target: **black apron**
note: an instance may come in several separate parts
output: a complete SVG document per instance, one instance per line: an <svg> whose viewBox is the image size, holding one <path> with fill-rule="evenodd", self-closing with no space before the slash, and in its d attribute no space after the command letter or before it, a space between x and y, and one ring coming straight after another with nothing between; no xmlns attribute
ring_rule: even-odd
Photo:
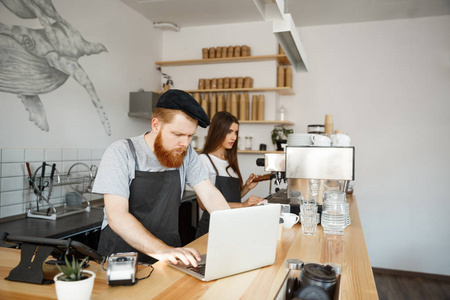
<svg viewBox="0 0 450 300"><path fill-rule="evenodd" d="M241 198L240 183L238 178L231 177L225 176L220 176L217 169L208 154L206 154L210 161L216 173L215 185L222 194L227 201L228 202L241 202ZM210 214L205 210L202 215L201 219L198 223L195 237L197 238L209 232Z"/></svg>
<svg viewBox="0 0 450 300"><path fill-rule="evenodd" d="M170 246L177 247L181 247L181 241L178 229L178 218L181 195L180 175L179 170L173 170L158 172L150 172L138 171L138 167L134 145L131 140L127 139L131 152L134 157L136 163L135 170L135 176L130 185L129 211L150 233ZM102 254L107 255L120 252L138 252L138 258L139 262L152 263L158 261L136 250L130 246L107 225L101 232L98 251Z"/></svg>

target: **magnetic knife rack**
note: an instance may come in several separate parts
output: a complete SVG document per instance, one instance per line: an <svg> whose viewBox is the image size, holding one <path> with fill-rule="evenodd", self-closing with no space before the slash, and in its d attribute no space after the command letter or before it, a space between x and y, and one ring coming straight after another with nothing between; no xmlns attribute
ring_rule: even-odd
<svg viewBox="0 0 450 300"><path fill-rule="evenodd" d="M44 173L40 176L37 175L40 170L42 170L43 166L38 167L34 173L29 179L30 188L33 190L36 196L36 206L34 207L31 202L27 211L27 217L54 220L61 217L91 211L91 206L90 201L83 195L86 193L91 193L94 180L96 175L97 167L94 165L89 166L84 163L79 162L72 165L66 174L62 174L55 168L54 172L57 179L55 183L53 183L54 178L53 174L47 177ZM50 201L52 190L52 188L57 186L69 186L74 193L80 197L81 201L81 206L72 206L67 204L65 200L63 206L55 207ZM42 187L44 182L49 182L49 188L46 197L43 190L46 186ZM86 170L75 172L74 173L73 168L80 165L84 166ZM88 175L78 176L79 172L88 172ZM43 165L52 166L44 162ZM42 203L45 202L44 207L42 209ZM76 188L75 186L80 187L82 188Z"/></svg>

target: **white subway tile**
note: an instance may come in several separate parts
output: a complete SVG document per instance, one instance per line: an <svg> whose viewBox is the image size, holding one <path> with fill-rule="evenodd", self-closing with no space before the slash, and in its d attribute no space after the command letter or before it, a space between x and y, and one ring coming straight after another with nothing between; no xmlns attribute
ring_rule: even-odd
<svg viewBox="0 0 450 300"><path fill-rule="evenodd" d="M28 187L25 185L24 184L24 178L22 177L4 177L6 178L1 178L1 188L2 192L18 190L23 190Z"/></svg>
<svg viewBox="0 0 450 300"><path fill-rule="evenodd" d="M92 150L90 149L79 149L78 152L78 159L79 161L84 160L88 160L89 162L92 158Z"/></svg>
<svg viewBox="0 0 450 300"><path fill-rule="evenodd" d="M2 166L1 173L1 177L6 177L23 176L27 175L27 173L25 163L3 163Z"/></svg>
<svg viewBox="0 0 450 300"><path fill-rule="evenodd" d="M63 161L77 161L78 159L78 153L77 149L63 149Z"/></svg>
<svg viewBox="0 0 450 300"><path fill-rule="evenodd" d="M25 153L24 155L25 151L24 149L3 149L2 152L2 163L9 162L22 162L24 161Z"/></svg>
<svg viewBox="0 0 450 300"><path fill-rule="evenodd" d="M2 192L1 195L1 206L5 206L18 204L22 204L24 201L24 195L23 191L14 191L10 192Z"/></svg>
<svg viewBox="0 0 450 300"><path fill-rule="evenodd" d="M102 157L104 153L105 149L92 149L92 159L95 160L101 160Z"/></svg>
<svg viewBox="0 0 450 300"><path fill-rule="evenodd" d="M58 162L62 161L62 150L60 149L45 149L45 161L48 162Z"/></svg>
<svg viewBox="0 0 450 300"><path fill-rule="evenodd" d="M17 204L19 205L3 206L3 208L2 206L0 218L1 216L2 218L17 215L22 214L25 212L23 204Z"/></svg>
<svg viewBox="0 0 450 300"><path fill-rule="evenodd" d="M32 162L43 162L45 158L44 151L44 149L25 149L25 161Z"/></svg>
<svg viewBox="0 0 450 300"><path fill-rule="evenodd" d="M61 172L65 174L66 174L75 162L71 161L63 161L62 163L62 167L60 171ZM71 171L72 173L72 170Z"/></svg>
<svg viewBox="0 0 450 300"><path fill-rule="evenodd" d="M36 201L37 197L37 196L32 190L28 189L26 190L24 190L24 196L23 196L25 204L26 203L32 203L34 205Z"/></svg>
<svg viewBox="0 0 450 300"><path fill-rule="evenodd" d="M62 197L62 186L54 186L52 192L52 194L50 198L50 202L52 202L53 204L54 199ZM56 183L57 182L53 183L56 184Z"/></svg>

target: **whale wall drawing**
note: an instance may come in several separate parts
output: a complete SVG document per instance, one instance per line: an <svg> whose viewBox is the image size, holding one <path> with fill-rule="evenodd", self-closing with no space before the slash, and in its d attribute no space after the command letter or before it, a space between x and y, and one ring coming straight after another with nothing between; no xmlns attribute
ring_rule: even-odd
<svg viewBox="0 0 450 300"><path fill-rule="evenodd" d="M107 134L111 136L111 126L103 105L88 75L78 61L80 57L108 51L103 44L87 42L81 34L66 20L57 12L51 0L0 0L0 10L5 8L21 19L37 19L41 27L36 29L17 25L0 23L0 92L15 94L21 100L29 114L29 120L33 122L42 130L48 132L50 127L48 123L43 103L41 102L40 95L50 93L62 85L71 77L83 87L92 101Z"/></svg>

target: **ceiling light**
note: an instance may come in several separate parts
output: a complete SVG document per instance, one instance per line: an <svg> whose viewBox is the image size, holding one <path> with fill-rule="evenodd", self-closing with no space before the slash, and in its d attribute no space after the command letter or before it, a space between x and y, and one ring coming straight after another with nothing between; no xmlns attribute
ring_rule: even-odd
<svg viewBox="0 0 450 300"><path fill-rule="evenodd" d="M180 27L177 25L173 23L169 22L154 22L153 25L154 28L164 30L169 30L177 32L180 31Z"/></svg>
<svg viewBox="0 0 450 300"><path fill-rule="evenodd" d="M294 23L290 14L284 14L283 21L273 21L273 32L277 40L285 52L289 60L293 66L296 72L308 70L308 65L305 52L302 44L300 40L299 35Z"/></svg>

